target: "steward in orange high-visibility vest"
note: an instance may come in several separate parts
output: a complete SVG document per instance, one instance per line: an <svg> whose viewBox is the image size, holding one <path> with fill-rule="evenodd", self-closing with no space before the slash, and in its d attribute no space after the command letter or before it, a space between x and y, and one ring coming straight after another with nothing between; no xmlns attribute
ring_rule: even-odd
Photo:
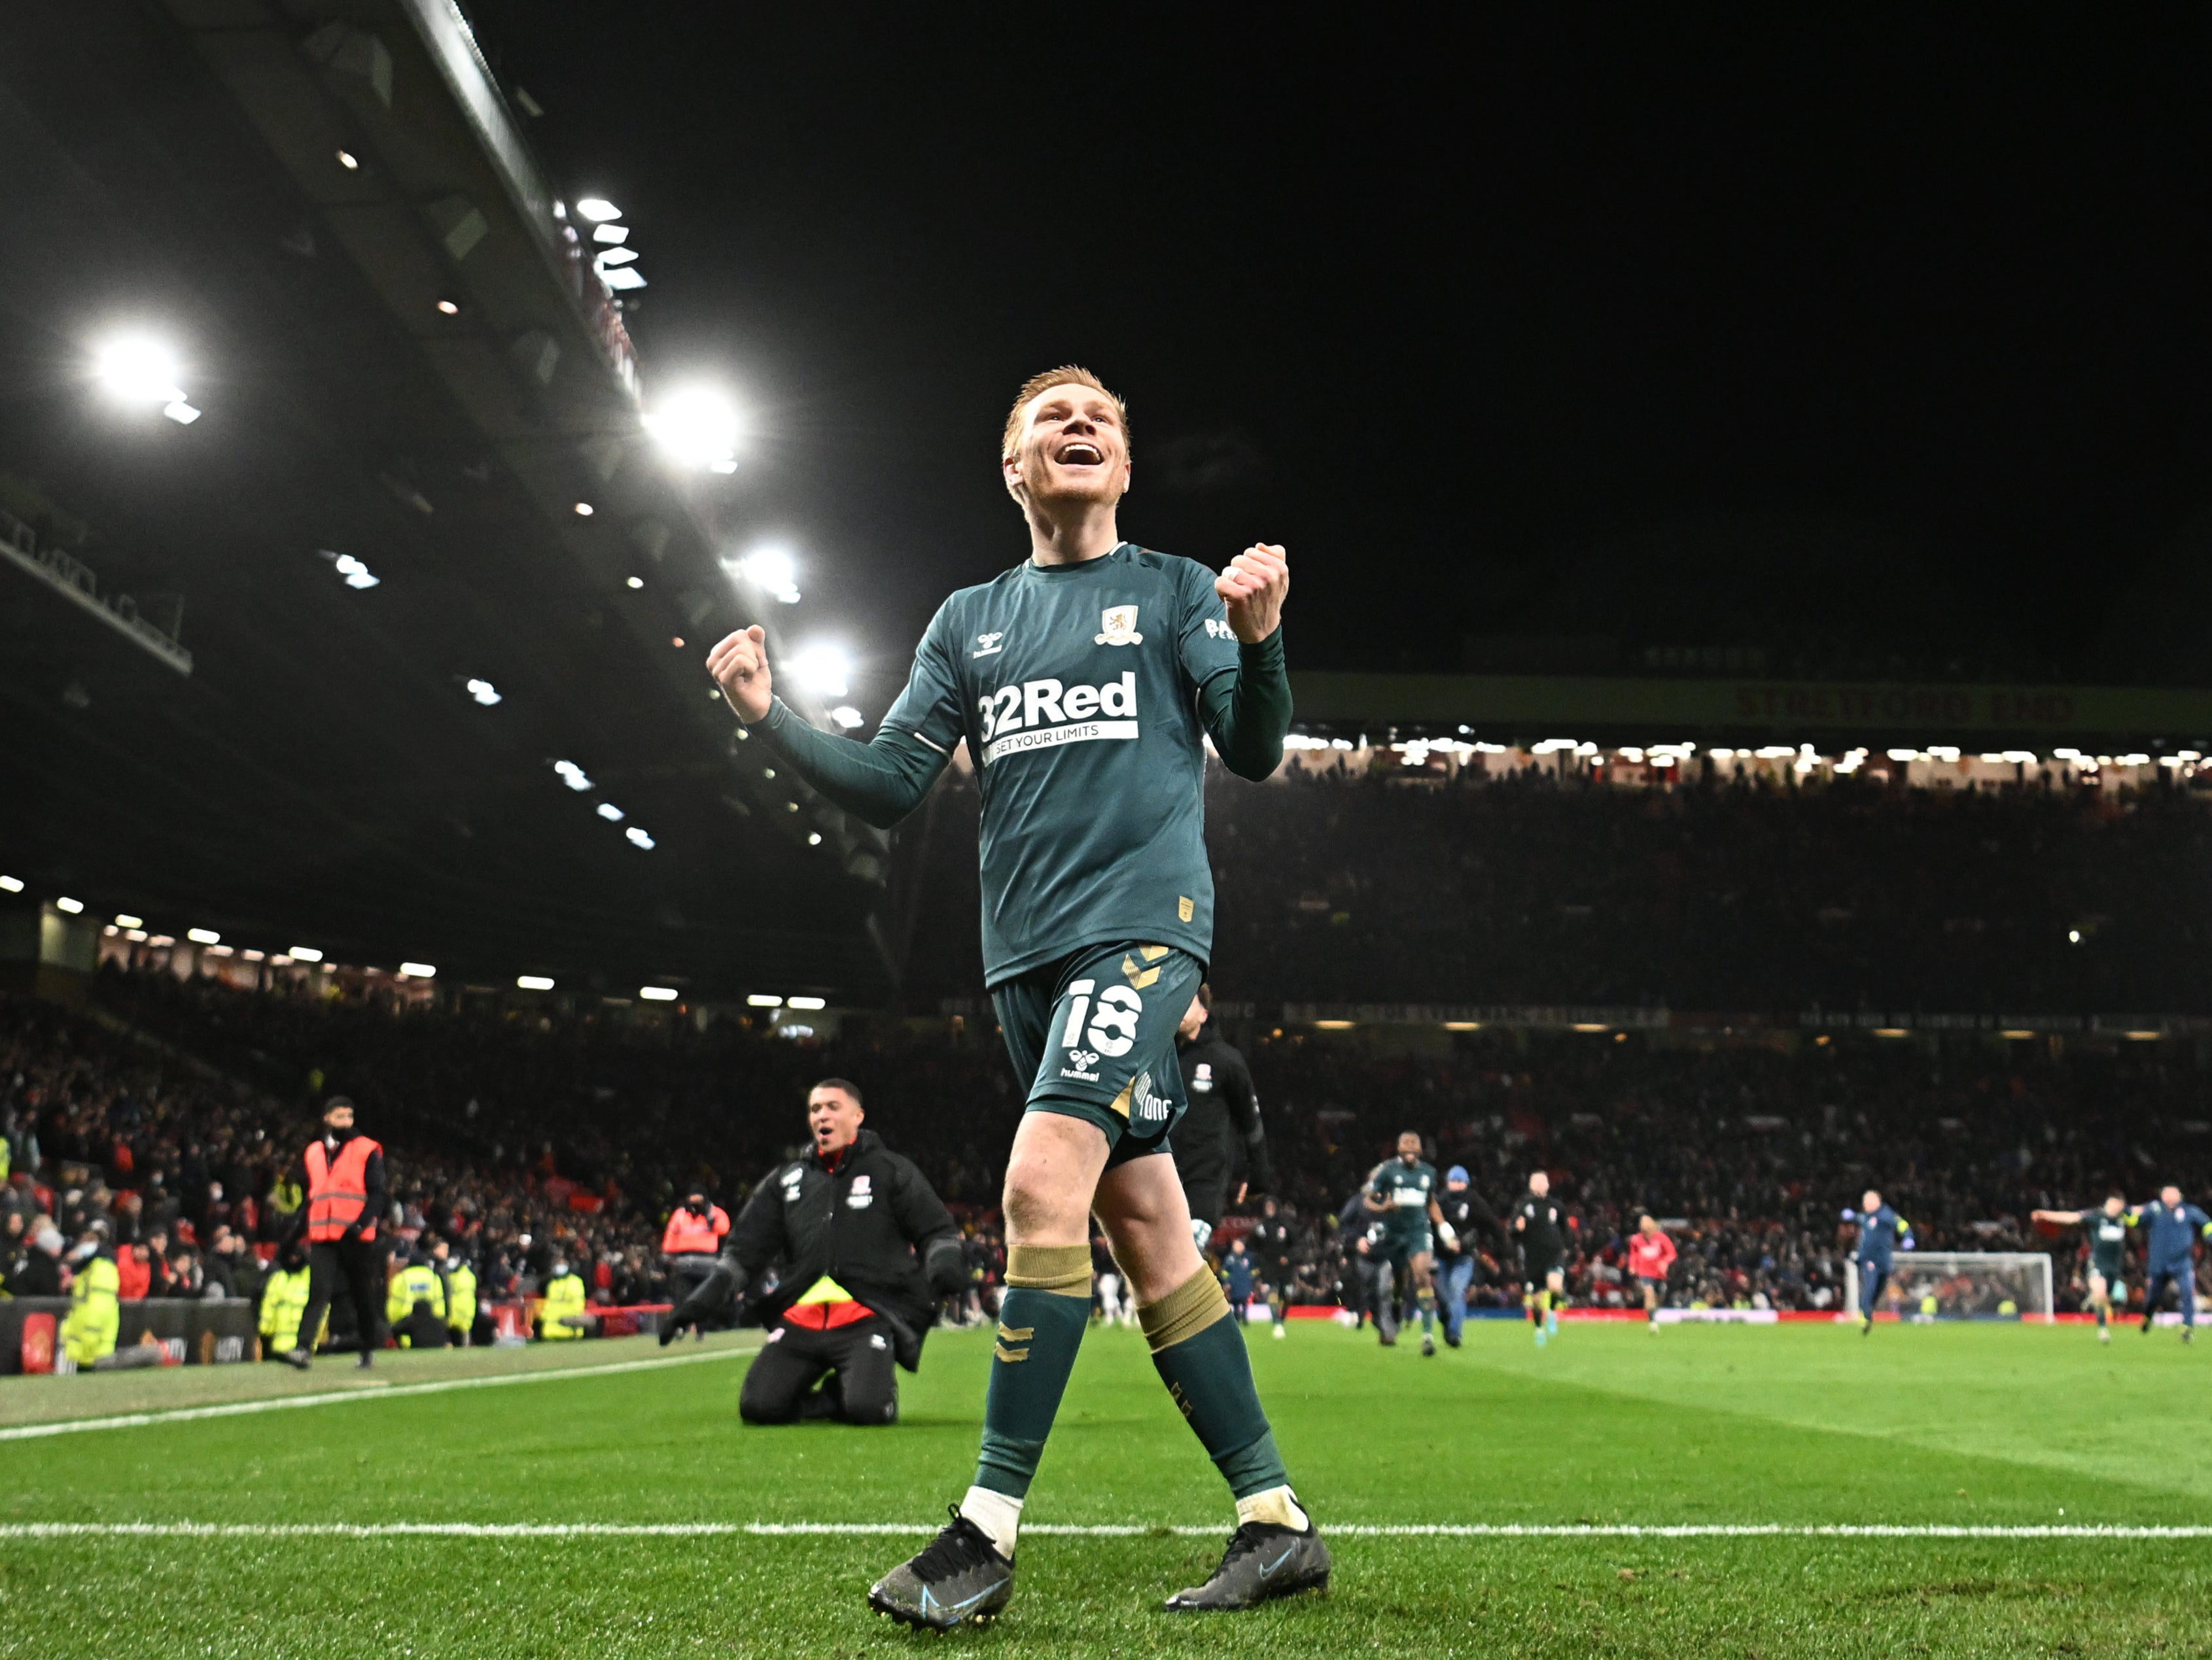
<svg viewBox="0 0 2212 1660"><path fill-rule="evenodd" d="M312 1345L341 1282L346 1286L356 1312L360 1366L368 1367L382 1336L386 1284L382 1250L377 1231L388 1203L384 1150L374 1139L354 1133L354 1105L349 1099L336 1095L325 1103L324 1133L307 1148L301 1161L307 1176L306 1233L309 1248L310 1293L299 1328L302 1343L286 1358L302 1371L312 1363Z"/></svg>
<svg viewBox="0 0 2212 1660"><path fill-rule="evenodd" d="M666 1258L672 1300L679 1304L690 1299L714 1273L716 1257L731 1227L730 1217L720 1207L712 1204L703 1189L692 1188L669 1218L664 1233L662 1249ZM696 1332L703 1341L703 1325Z"/></svg>

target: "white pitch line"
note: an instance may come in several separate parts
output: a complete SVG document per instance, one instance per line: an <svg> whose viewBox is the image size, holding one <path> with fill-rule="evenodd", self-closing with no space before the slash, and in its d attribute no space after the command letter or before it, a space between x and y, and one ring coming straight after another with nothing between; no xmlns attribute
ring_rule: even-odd
<svg viewBox="0 0 2212 1660"><path fill-rule="evenodd" d="M755 1350L750 1346L632 1361L395 1384L377 1381L325 1393L275 1396L198 1407L173 1409L105 1417L60 1421L0 1428L0 1442L240 1415L365 1400L379 1401L463 1390L616 1374L750 1355Z"/></svg>
<svg viewBox="0 0 2212 1660"><path fill-rule="evenodd" d="M935 1525L919 1523L471 1523L467 1522L278 1524L32 1522L0 1524L0 1539L112 1538L294 1538L399 1539L418 1537L562 1539L647 1537L927 1536ZM2008 1540L2191 1540L2212 1538L2212 1524L1344 1524L1327 1529L1332 1538L1755 1538ZM1224 1524L1184 1525L1031 1524L1023 1530L1036 1535L1078 1537L1216 1536L1224 1533Z"/></svg>

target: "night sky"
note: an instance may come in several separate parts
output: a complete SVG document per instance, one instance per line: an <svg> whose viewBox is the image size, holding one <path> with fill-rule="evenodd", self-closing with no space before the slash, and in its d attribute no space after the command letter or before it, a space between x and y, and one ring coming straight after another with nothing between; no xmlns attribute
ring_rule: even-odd
<svg viewBox="0 0 2212 1660"><path fill-rule="evenodd" d="M2212 670L2190 621L2212 551L2206 32L2201 17L2054 9L1928 18L1893 9L1532 8L1383 33L1380 12L1259 13L1200 32L1176 13L908 12L475 0L487 52L547 111L532 135L562 181L623 207L650 286L632 320L652 387L704 373L736 390L758 430L723 509L732 542L787 535L805 566L796 633L842 633L870 657L878 713L936 602L1023 555L1023 528L998 483L994 446L1009 392L1030 371L1068 359L1091 366L1131 402L1137 475L1121 522L1131 539L1218 564L1255 538L1289 545L1292 662L1309 668L1607 667L1649 645L1759 645L1775 671L2201 678Z"/></svg>

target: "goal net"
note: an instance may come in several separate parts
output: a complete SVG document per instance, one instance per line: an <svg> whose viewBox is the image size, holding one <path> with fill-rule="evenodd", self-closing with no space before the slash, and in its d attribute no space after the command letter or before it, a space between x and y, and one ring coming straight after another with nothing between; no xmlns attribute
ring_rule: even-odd
<svg viewBox="0 0 2212 1660"><path fill-rule="evenodd" d="M1905 1318L2011 1318L2050 1319L2054 1312L2052 1264L2048 1254L2027 1252L1899 1252L1876 1312L1893 1312ZM1856 1261L1849 1264L1847 1312L1855 1316L1862 1312L1859 1273Z"/></svg>

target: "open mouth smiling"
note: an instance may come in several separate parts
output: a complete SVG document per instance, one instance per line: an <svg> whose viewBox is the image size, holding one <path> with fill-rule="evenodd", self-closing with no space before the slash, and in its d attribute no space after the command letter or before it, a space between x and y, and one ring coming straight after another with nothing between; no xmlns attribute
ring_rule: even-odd
<svg viewBox="0 0 2212 1660"><path fill-rule="evenodd" d="M1103 464L1103 454L1098 447L1086 441L1077 440L1063 445L1055 458L1060 464L1073 466Z"/></svg>

